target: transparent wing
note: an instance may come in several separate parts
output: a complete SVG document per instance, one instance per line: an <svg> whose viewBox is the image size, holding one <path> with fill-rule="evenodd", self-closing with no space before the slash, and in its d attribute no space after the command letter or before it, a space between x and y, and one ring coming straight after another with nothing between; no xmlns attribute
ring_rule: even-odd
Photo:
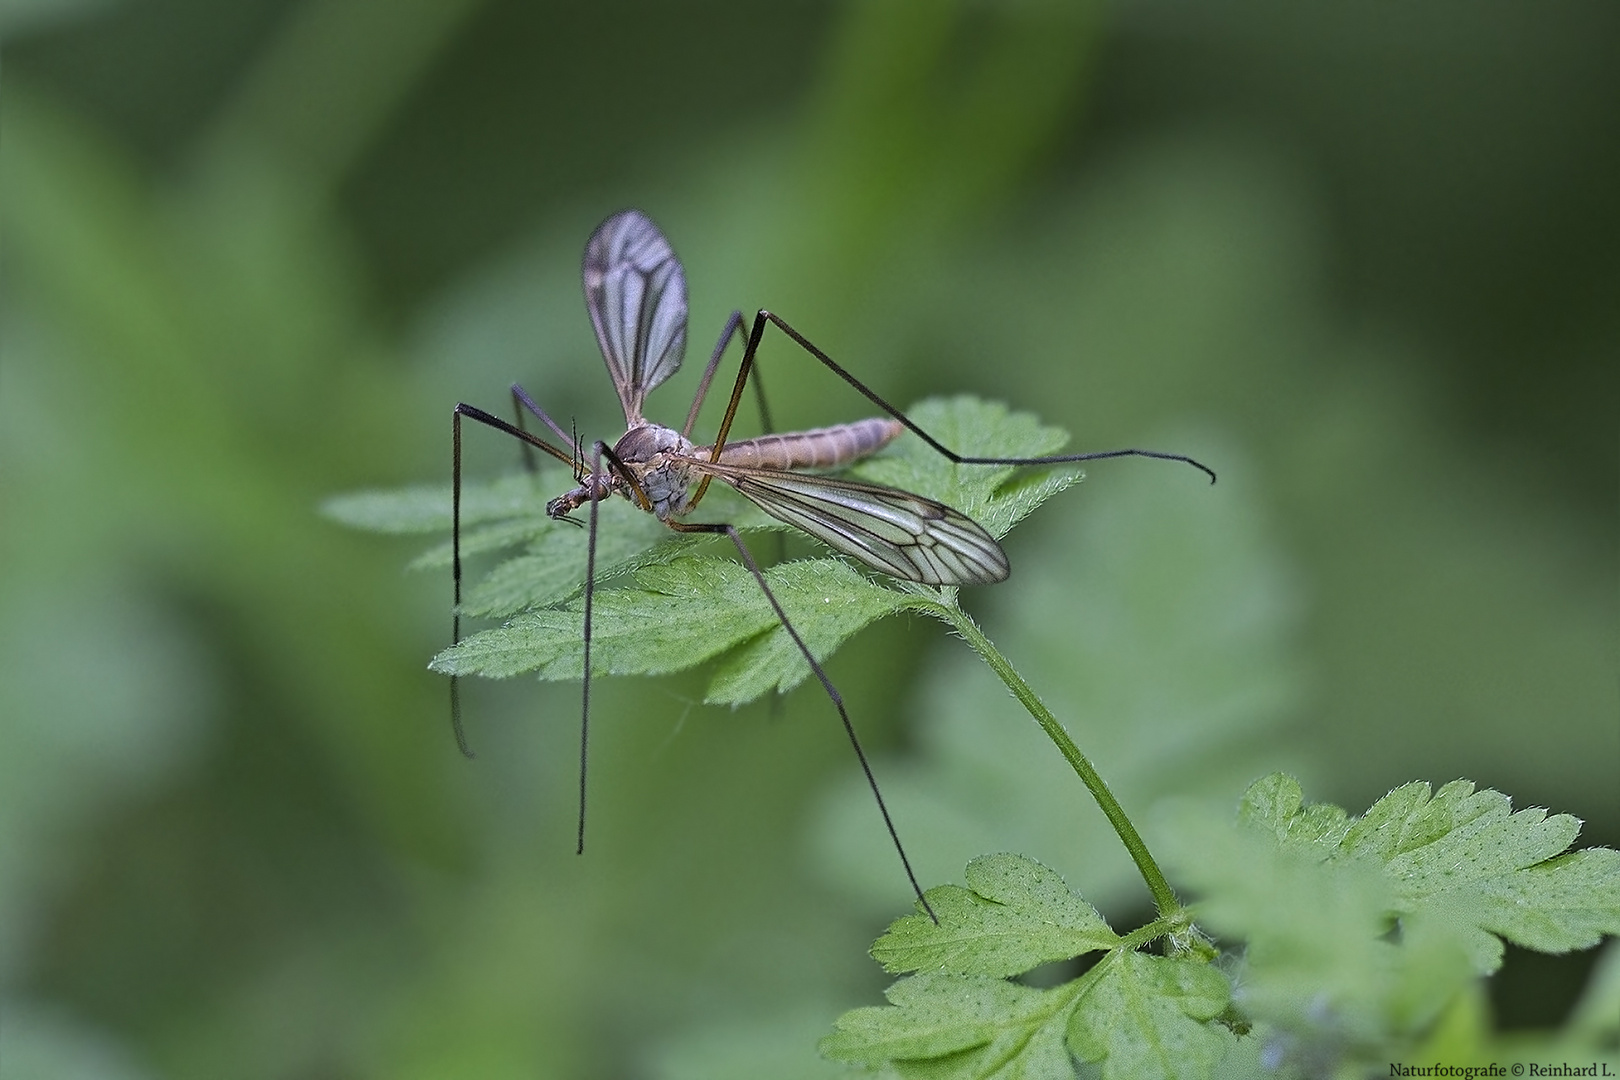
<svg viewBox="0 0 1620 1080"><path fill-rule="evenodd" d="M935 585L989 584L1005 580L1010 570L1006 555L996 540L974 521L949 506L898 489L834 478L696 461L691 464L696 471L711 473L732 486L770 515L812 535L833 548L893 577Z"/></svg>
<svg viewBox="0 0 1620 1080"><path fill-rule="evenodd" d="M681 264L657 227L641 212L627 209L607 219L593 232L585 250L582 269L587 307L601 348L630 427L640 422L644 395L679 369L684 352L687 317L687 289Z"/></svg>

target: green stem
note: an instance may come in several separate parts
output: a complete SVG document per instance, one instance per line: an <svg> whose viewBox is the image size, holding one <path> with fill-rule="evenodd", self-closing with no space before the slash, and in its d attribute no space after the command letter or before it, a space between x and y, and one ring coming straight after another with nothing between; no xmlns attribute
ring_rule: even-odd
<svg viewBox="0 0 1620 1080"><path fill-rule="evenodd" d="M963 610L953 604L940 604L939 609L946 619L979 654L1028 711L1070 764L1112 825L1131 856L1151 893L1160 916L1169 916L1181 908L1176 896L1133 825L1103 779L1058 721L1011 665Z"/></svg>

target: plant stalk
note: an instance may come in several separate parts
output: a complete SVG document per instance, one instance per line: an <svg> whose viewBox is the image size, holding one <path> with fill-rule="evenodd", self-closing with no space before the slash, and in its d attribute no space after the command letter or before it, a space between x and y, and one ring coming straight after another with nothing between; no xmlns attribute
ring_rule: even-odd
<svg viewBox="0 0 1620 1080"><path fill-rule="evenodd" d="M1026 709L1070 764L1112 825L1137 867L1151 893L1160 916L1170 916L1181 909L1178 899L1132 823L1103 779L1064 728L1012 666L963 610L953 604L940 604L940 608L948 621L985 661Z"/></svg>

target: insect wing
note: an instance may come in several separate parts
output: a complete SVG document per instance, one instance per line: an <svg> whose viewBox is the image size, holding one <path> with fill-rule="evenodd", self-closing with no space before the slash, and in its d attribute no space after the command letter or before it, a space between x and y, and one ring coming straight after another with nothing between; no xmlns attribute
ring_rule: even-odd
<svg viewBox="0 0 1620 1080"><path fill-rule="evenodd" d="M763 469L695 462L697 470L715 474L772 516L806 532L839 551L893 577L934 585L990 584L1007 579L1010 565L999 543L974 521L949 506L905 491L853 481Z"/></svg>
<svg viewBox="0 0 1620 1080"><path fill-rule="evenodd" d="M628 427L640 423L644 395L679 369L684 353L688 307L683 268L664 236L649 219L638 211L626 210L607 219L595 231L586 245L582 269L587 306L602 353L621 400Z"/></svg>

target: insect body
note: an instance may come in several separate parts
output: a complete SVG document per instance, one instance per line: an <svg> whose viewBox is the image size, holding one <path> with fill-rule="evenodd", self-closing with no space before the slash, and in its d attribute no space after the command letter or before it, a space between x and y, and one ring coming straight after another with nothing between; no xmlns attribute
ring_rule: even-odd
<svg viewBox="0 0 1620 1080"><path fill-rule="evenodd" d="M565 519L574 510L588 502L620 494L663 520L686 511L690 502L692 443L677 431L659 425L644 423L628 430L613 447L612 454L624 467L624 473L577 473L580 486L548 503L547 514L554 519Z"/></svg>
<svg viewBox="0 0 1620 1080"><path fill-rule="evenodd" d="M906 430L898 421L877 418L787 435L771 435L724 445L716 460L712 447L695 448L677 431L650 423L630 429L611 450L623 471L580 475L580 486L548 503L547 514L560 520L586 502L618 493L667 522L692 508L692 485L702 476L720 478L774 517L800 528L836 549L892 576L934 585L990 584L1006 579L1010 568L1000 544L971 519L944 504L896 489L828 477L795 475L790 470L840 467L879 450Z"/></svg>
<svg viewBox="0 0 1620 1080"><path fill-rule="evenodd" d="M838 712L915 893L923 897L841 696L787 617L737 529L730 523L689 521L714 478L730 486L766 512L875 570L903 580L933 585L989 584L1007 579L1010 564L997 541L969 517L943 503L894 488L800 471L840 467L871 454L909 430L957 464L1044 465L1132 455L1183 461L1215 477L1205 466L1181 455L1133 449L1022 459L964 457L945 447L775 315L761 309L753 320L734 387L714 442L702 447L691 442L692 428L726 346L744 325L741 312L733 312L709 361L682 430L647 422L641 411L646 394L678 370L686 342L687 310L685 275L668 242L649 219L633 209L612 216L599 226L585 248L583 275L587 308L624 412L627 431L611 446L598 440L587 451L518 386L511 388L519 412L516 426L464 402L453 410L453 561L457 605L452 634L459 642L461 421L463 416L507 433L571 466L578 486L548 503L547 514L561 520L588 506L587 573L583 598L584 662L578 848L583 850L591 668L590 662L598 504L618 493L678 532L726 534ZM774 325L888 415L809 431L730 442L728 437L766 325ZM561 449L522 427L525 410L565 444ZM453 677L452 716L459 745L467 752Z"/></svg>

